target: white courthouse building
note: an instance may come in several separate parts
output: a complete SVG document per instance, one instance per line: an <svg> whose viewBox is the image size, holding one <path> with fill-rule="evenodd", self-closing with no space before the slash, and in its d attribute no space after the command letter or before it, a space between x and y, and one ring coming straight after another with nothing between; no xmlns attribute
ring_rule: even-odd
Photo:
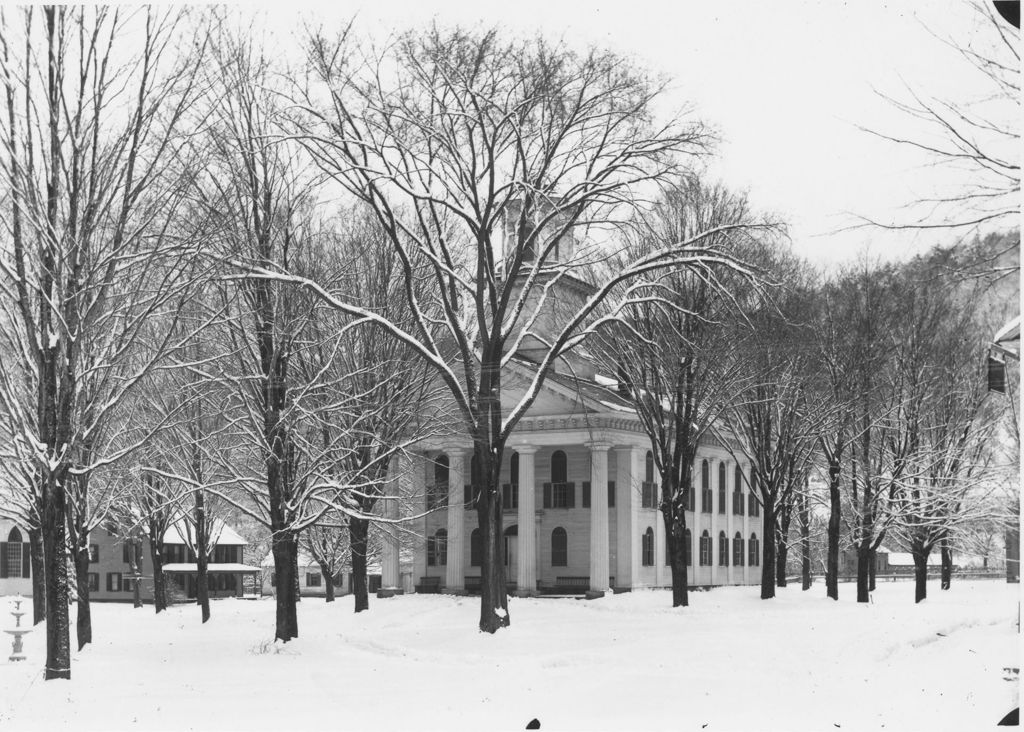
<svg viewBox="0 0 1024 732"><path fill-rule="evenodd" d="M535 402L514 430L504 454L501 475L508 588L523 596L547 592L597 593L671 586L664 522L657 508L659 491L648 438L628 400L618 393L616 380L599 375L592 359L582 352L559 365L548 377ZM466 592L479 588L483 553L473 500L475 477L472 442L467 438L427 441L400 462L388 490L414 499L415 515L429 511L416 528L422 538L414 554L413 579L418 591ZM701 441L694 469L695 487L687 516L688 576L690 586L754 584L760 582L760 510L744 478L750 467L709 436ZM548 295L548 302L533 329L551 337L559 321L558 312L572 311L594 288L576 277L564 276ZM540 346L527 337L503 376L502 400L505 413L518 402L534 375ZM397 539L386 539L382 559L382 596L401 591ZM572 256L572 241L562 244L562 257ZM398 501L389 501L393 517Z"/></svg>

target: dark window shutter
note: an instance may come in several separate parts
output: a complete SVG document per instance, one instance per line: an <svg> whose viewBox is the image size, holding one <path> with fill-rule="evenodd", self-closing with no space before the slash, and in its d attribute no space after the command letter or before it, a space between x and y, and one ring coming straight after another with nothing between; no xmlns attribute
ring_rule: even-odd
<svg viewBox="0 0 1024 732"><path fill-rule="evenodd" d="M22 576L28 579L31 575L31 568L30 543L27 542L22 544Z"/></svg>
<svg viewBox="0 0 1024 732"><path fill-rule="evenodd" d="M543 508L547 509L551 508L551 498L552 490L551 483L543 483Z"/></svg>
<svg viewBox="0 0 1024 732"><path fill-rule="evenodd" d="M472 485L464 485L464 504L469 505L471 504L473 498L472 493Z"/></svg>
<svg viewBox="0 0 1024 732"><path fill-rule="evenodd" d="M567 501L566 506L569 508L575 508L575 482L567 482L566 485L566 491Z"/></svg>
<svg viewBox="0 0 1024 732"><path fill-rule="evenodd" d="M616 486L614 481L608 481L608 507L615 507L615 494Z"/></svg>
<svg viewBox="0 0 1024 732"><path fill-rule="evenodd" d="M106 589L108 592L113 591L113 574L108 572L106 576L107 578Z"/></svg>
<svg viewBox="0 0 1024 732"><path fill-rule="evenodd" d="M512 508L518 509L519 497L519 484L512 484Z"/></svg>
<svg viewBox="0 0 1024 732"><path fill-rule="evenodd" d="M8 577L7 565L8 563L8 542L0 542L0 579Z"/></svg>
<svg viewBox="0 0 1024 732"><path fill-rule="evenodd" d="M585 480L582 484L581 504L583 508L590 508L591 502L591 483Z"/></svg>

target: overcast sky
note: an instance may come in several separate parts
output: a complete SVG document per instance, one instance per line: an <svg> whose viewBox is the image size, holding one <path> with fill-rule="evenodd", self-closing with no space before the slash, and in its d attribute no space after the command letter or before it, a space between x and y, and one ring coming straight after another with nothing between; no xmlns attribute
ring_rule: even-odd
<svg viewBox="0 0 1024 732"><path fill-rule="evenodd" d="M709 173L748 193L754 206L787 220L795 249L823 266L848 260L866 249L882 257L901 257L952 236L947 233L886 232L875 227L841 231L865 216L882 221L907 220L901 206L957 184L950 171L934 168L922 154L859 131L858 125L893 135L929 135L876 94L875 90L906 99L908 85L928 97L971 101L985 91L979 75L943 39L962 45L983 43L987 36L975 13L961 2L893 3L869 0L846 3L788 0L781 2L565 2L529 0L513 2L338 2L330 5L280 4L266 7L266 16L279 38L306 22L329 25L355 16L358 31L375 34L427 23L434 18L446 23L498 25L518 34L540 31L579 47L592 42L616 50L673 79L668 105L692 105L700 117L718 131L721 141Z"/></svg>

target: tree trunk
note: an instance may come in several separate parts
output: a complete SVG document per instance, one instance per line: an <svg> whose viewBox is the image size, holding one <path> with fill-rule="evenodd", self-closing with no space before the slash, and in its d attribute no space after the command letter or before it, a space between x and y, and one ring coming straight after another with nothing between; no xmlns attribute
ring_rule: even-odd
<svg viewBox="0 0 1024 732"><path fill-rule="evenodd" d="M667 491L672 498L668 501L664 501L662 510L663 518L666 529L666 538L669 548L669 556L672 579L672 607L688 607L688 574L685 555L686 549L685 534L686 530L685 515L686 497L678 489L671 488ZM662 481L666 479L662 474Z"/></svg>
<svg viewBox="0 0 1024 732"><path fill-rule="evenodd" d="M876 590L876 583L877 553L875 547L870 547L868 554L868 573L869 591L872 592Z"/></svg>
<svg viewBox="0 0 1024 732"><path fill-rule="evenodd" d="M810 530L810 523L809 500L806 492L800 497L800 514L799 518L800 524L801 548L801 587L803 591L809 590L812 584L811 575Z"/></svg>
<svg viewBox="0 0 1024 732"><path fill-rule="evenodd" d="M789 544L789 532L792 508L792 493L789 498L779 506L777 511L778 525L778 544L776 554L776 587L783 588L787 586L787 567Z"/></svg>
<svg viewBox="0 0 1024 732"><path fill-rule="evenodd" d="M870 599L869 582L870 551L868 538L862 538L857 547L857 602L867 603Z"/></svg>
<svg viewBox="0 0 1024 732"><path fill-rule="evenodd" d="M76 632L79 652L87 645L92 642L91 609L88 577L89 569L89 556L88 543L86 542L84 547L75 551L74 559L76 571L77 605Z"/></svg>
<svg viewBox="0 0 1024 732"><path fill-rule="evenodd" d="M837 461L829 466L829 496L830 512L827 530L826 596L834 600L838 600L839 542L841 526L840 484L841 468Z"/></svg>
<svg viewBox="0 0 1024 732"><path fill-rule="evenodd" d="M293 566L292 568L294 580L292 589L294 598L294 602L301 602L301 586L300 582L301 580L298 562L298 552L296 551L293 555Z"/></svg>
<svg viewBox="0 0 1024 732"><path fill-rule="evenodd" d="M150 539L151 554L153 566L154 606L157 614L167 609L166 581L163 571L163 564L162 557L163 543L162 536L158 537L155 532L151 530Z"/></svg>
<svg viewBox="0 0 1024 732"><path fill-rule="evenodd" d="M195 499L196 549L197 571L197 603L201 608L202 623L206 623L210 617L209 591L207 569L207 539L206 532L205 499L202 489L194 492Z"/></svg>
<svg viewBox="0 0 1024 732"><path fill-rule="evenodd" d="M493 633L499 629L510 625L504 561L504 542L498 468L489 451L479 440L475 440L475 454L487 483L477 502L478 523L481 531L484 554L481 569L481 606L479 628L482 632ZM497 389L497 381L485 368L481 380L481 392ZM500 422L500 403L497 410Z"/></svg>
<svg viewBox="0 0 1024 732"><path fill-rule="evenodd" d="M276 615L275 638L286 642L298 636L294 570L296 563L295 555L296 545L289 532L282 531L274 534L272 541L272 551L274 558L276 578Z"/></svg>
<svg viewBox="0 0 1024 732"><path fill-rule="evenodd" d="M142 550L141 539L133 538L131 541L131 549L133 560L131 566L134 579L133 586L133 596L134 608L138 609L143 607L141 596L141 574Z"/></svg>
<svg viewBox="0 0 1024 732"><path fill-rule="evenodd" d="M766 491L762 494L763 510L763 528L761 594L761 599L771 599L775 597L776 548L775 544L776 536L776 523L774 497Z"/></svg>
<svg viewBox="0 0 1024 732"><path fill-rule="evenodd" d="M349 524L352 564L352 591L355 597L355 613L367 610L369 606L368 597L366 557L368 542L368 531L369 521L365 519L351 518Z"/></svg>
<svg viewBox="0 0 1024 732"><path fill-rule="evenodd" d="M45 680L71 678L70 659L68 578L67 567L65 513L65 492L63 482L51 473L46 479L42 533L45 563L46 609L46 641L47 651L45 673Z"/></svg>
<svg viewBox="0 0 1024 732"><path fill-rule="evenodd" d="M943 539L940 546L941 560L941 577L940 590L949 590L951 585L952 565L952 552L946 539Z"/></svg>
<svg viewBox="0 0 1024 732"><path fill-rule="evenodd" d="M46 600L45 568L42 535L40 529L29 529L30 556L32 579L33 626L46 619Z"/></svg>
<svg viewBox="0 0 1024 732"><path fill-rule="evenodd" d="M930 551L921 544L917 542L913 542L911 547L915 568L915 603L919 603L925 599L927 595L927 562Z"/></svg>
<svg viewBox="0 0 1024 732"><path fill-rule="evenodd" d="M331 568L325 563L321 562L320 565L322 577L325 584L325 600L329 603L335 601L335 595Z"/></svg>

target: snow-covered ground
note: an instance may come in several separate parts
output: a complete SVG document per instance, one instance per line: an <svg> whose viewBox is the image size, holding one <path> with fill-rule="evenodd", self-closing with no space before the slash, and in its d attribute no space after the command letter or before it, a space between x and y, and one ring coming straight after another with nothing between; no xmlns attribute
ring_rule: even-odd
<svg viewBox="0 0 1024 732"><path fill-rule="evenodd" d="M690 609L672 612L667 591L639 592L592 601L537 599L511 601L512 627L491 637L475 631L478 598L425 595L371 601L370 612L354 615L350 597L330 605L308 598L299 605L300 638L285 645L272 642L274 602L226 600L213 603L211 621L203 627L196 606L176 606L161 616L123 604L94 605L94 645L74 655L72 682L42 682L43 640L42 625L27 638L28 662L0 661L0 729L93 730L522 729L535 717L545 729L674 729L740 730L855 729L971 730L989 728L1018 703L1018 680L1006 680L1004 667L1019 667L1018 586L995 581L959 582L947 593L932 585L928 601L915 607L910 582L880 585L871 605L856 605L852 585L843 585L839 604L824 599L820 583L807 593L788 587L772 602L759 601L756 588L722 588L693 595ZM7 602L0 600L0 628L8 627Z"/></svg>

